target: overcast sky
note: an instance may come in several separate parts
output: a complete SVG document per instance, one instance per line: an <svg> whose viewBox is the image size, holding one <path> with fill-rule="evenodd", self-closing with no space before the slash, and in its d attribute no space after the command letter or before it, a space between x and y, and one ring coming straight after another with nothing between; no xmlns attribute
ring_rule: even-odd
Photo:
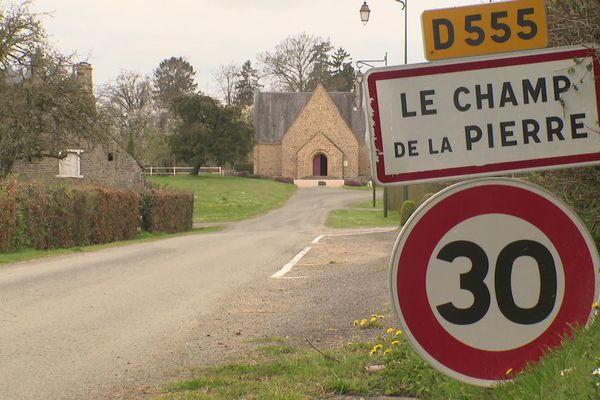
<svg viewBox="0 0 600 400"><path fill-rule="evenodd" d="M197 70L197 81L201 90L212 95L219 94L213 77L219 66L232 63L240 65L248 59L256 66L257 53L273 50L286 37L304 32L324 38L328 38L335 47L342 47L350 53L354 61L360 60L381 59L388 53L388 65L403 64L404 44L404 16L401 4L393 0L366 0L372 12L369 23L365 26L360 21L359 10L364 0L105 0L100 1L80 0L35 0L34 11L51 13L42 18L46 29L56 47L68 54L76 52L78 61L87 61L93 64L95 85L110 83L123 69L150 76L162 59L183 55ZM420 17L423 10L484 3L484 0L408 0L408 63L424 62Z"/></svg>

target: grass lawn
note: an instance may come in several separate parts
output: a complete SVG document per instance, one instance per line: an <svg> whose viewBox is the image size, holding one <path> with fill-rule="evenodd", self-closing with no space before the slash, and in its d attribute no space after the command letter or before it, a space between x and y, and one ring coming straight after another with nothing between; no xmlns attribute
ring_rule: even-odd
<svg viewBox="0 0 600 400"><path fill-rule="evenodd" d="M167 189L179 189L194 192L195 198L193 222L216 222L235 221L258 215L283 205L296 190L296 186L268 180L253 179L240 177L222 177L214 175L203 175L197 176L182 175L178 176L150 176L146 179L157 187Z"/></svg>
<svg viewBox="0 0 600 400"><path fill-rule="evenodd" d="M477 400L594 400L600 398L600 376L593 373L600 365L600 323L592 324L589 329L577 332L573 340L567 340L560 350L552 351L539 363L528 368L513 380L491 388L476 387L450 379L430 367L416 355L404 339L401 332L382 324L374 326L369 323L365 329L377 329L373 343L348 343L336 350L323 352L296 348L289 345L281 338L273 338L272 343L267 343L247 361L219 367L194 370L192 379L164 385L160 399L165 400L188 399L256 399L267 400L284 399L331 398L335 395L368 397L377 396L405 396L428 400L468 399ZM358 322L356 329L361 329Z"/></svg>
<svg viewBox="0 0 600 400"><path fill-rule="evenodd" d="M376 199L376 207L372 208L372 200L351 205L346 209L333 210L328 216L325 225L331 228L356 228L375 227L400 226L400 215L398 211L388 209L388 218L383 218L383 208L381 199Z"/></svg>

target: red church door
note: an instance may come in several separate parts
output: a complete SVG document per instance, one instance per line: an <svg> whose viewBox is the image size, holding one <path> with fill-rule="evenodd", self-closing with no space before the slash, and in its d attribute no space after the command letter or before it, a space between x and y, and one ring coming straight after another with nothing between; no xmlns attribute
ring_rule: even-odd
<svg viewBox="0 0 600 400"><path fill-rule="evenodd" d="M321 154L317 154L313 159L313 176L327 176L328 174L328 170L327 159L325 155Z"/></svg>

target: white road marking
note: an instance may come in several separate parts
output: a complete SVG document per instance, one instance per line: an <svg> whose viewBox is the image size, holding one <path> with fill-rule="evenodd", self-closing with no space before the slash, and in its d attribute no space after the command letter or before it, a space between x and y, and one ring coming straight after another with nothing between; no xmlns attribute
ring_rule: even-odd
<svg viewBox="0 0 600 400"><path fill-rule="evenodd" d="M297 264L299 260L311 250L311 247L306 247L301 251L289 262L285 265L276 273L271 276L271 278L279 279L283 277L285 275Z"/></svg>
<svg viewBox="0 0 600 400"><path fill-rule="evenodd" d="M295 265L311 250L311 247L306 247L295 256L291 261L286 264L277 272L271 276L271 278L278 279L283 278L286 274L290 272ZM398 228L384 228L382 229L373 229L364 231L343 233L337 234L331 234L321 235L314 238L310 243L315 244L319 243L322 238L327 237L338 237L359 235L376 233L389 232L396 230Z"/></svg>
<svg viewBox="0 0 600 400"><path fill-rule="evenodd" d="M312 244L320 243L318 242L324 237L328 235L321 235L312 240L311 243Z"/></svg>

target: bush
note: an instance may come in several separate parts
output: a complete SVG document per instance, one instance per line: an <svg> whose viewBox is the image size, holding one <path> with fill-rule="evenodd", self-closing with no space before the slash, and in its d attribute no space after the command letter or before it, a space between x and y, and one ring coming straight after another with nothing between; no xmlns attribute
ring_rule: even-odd
<svg viewBox="0 0 600 400"><path fill-rule="evenodd" d="M294 183L294 179L290 177L276 177L273 179L277 182L292 184Z"/></svg>
<svg viewBox="0 0 600 400"><path fill-rule="evenodd" d="M416 205L414 201L410 200L406 200L402 205L401 209L400 210L400 215L401 225L405 225L405 224L416 209Z"/></svg>
<svg viewBox="0 0 600 400"><path fill-rule="evenodd" d="M187 231L191 230L193 226L193 211L194 195L190 192L181 192L153 189L142 194L140 204L141 225L142 229L150 232L157 231L171 233Z"/></svg>
<svg viewBox="0 0 600 400"><path fill-rule="evenodd" d="M363 186L363 185L360 181L352 179L347 179L344 181L344 185L346 186L355 187Z"/></svg>

